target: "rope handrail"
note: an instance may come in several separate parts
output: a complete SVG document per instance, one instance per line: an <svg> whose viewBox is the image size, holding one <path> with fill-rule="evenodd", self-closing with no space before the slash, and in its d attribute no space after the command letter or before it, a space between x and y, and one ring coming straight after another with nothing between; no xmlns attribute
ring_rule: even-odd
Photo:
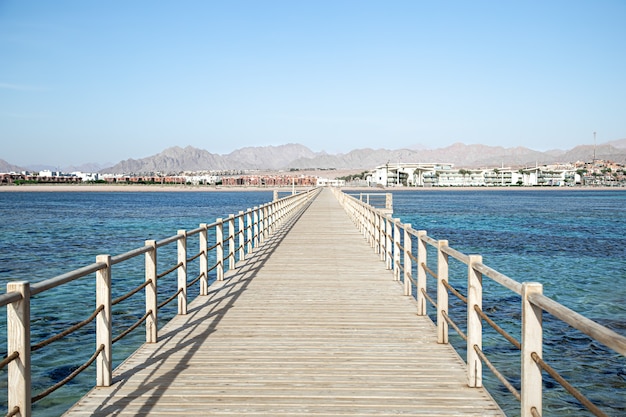
<svg viewBox="0 0 626 417"><path fill-rule="evenodd" d="M413 285L417 286L417 281L413 276L411 272L410 271L406 274L409 280Z"/></svg>
<svg viewBox="0 0 626 417"><path fill-rule="evenodd" d="M498 325L490 318L487 315L478 305L474 305L474 309L480 317L488 323L494 330L501 335L520 351L522 347L521 343L509 334L503 329Z"/></svg>
<svg viewBox="0 0 626 417"><path fill-rule="evenodd" d="M111 305L115 305L118 304L127 299L138 292L143 289L151 283L151 281L144 281L143 283L132 290L121 296L116 299L112 300Z"/></svg>
<svg viewBox="0 0 626 417"><path fill-rule="evenodd" d="M70 374L65 378L39 394L33 396L31 402L34 403L44 398L50 394L66 384L90 366L95 360L98 356L105 348L104 344L101 344L99 347L90 358L90 359Z"/></svg>
<svg viewBox="0 0 626 417"><path fill-rule="evenodd" d="M34 352L74 332L78 330L88 324L95 319L100 312L104 310L104 305L100 305L88 318L51 337L43 341L31 346L31 352Z"/></svg>
<svg viewBox="0 0 626 417"><path fill-rule="evenodd" d="M183 265L182 261L181 263L180 261L178 264L166 271L162 273L157 275L157 279L159 279L173 272Z"/></svg>
<svg viewBox="0 0 626 417"><path fill-rule="evenodd" d="M199 275L187 284L187 288L189 288L196 284L205 274L202 271Z"/></svg>
<svg viewBox="0 0 626 417"><path fill-rule="evenodd" d="M142 323L152 314L152 310L149 310L138 320L132 325L116 337L112 339L111 343L113 344L122 339L136 328Z"/></svg>
<svg viewBox="0 0 626 417"><path fill-rule="evenodd" d="M209 247L207 247L207 252L209 252L218 247L221 246L221 243L217 243Z"/></svg>
<svg viewBox="0 0 626 417"><path fill-rule="evenodd" d="M442 311L442 314L444 318L449 325L454 328L457 333L463 338L463 340L467 341L467 337L465 334L448 315L446 311Z"/></svg>
<svg viewBox="0 0 626 417"><path fill-rule="evenodd" d="M421 265L427 273L433 277L433 278L438 279L438 274L433 271L423 262L422 261Z"/></svg>
<svg viewBox="0 0 626 417"><path fill-rule="evenodd" d="M186 259L186 260L188 263L193 261L194 260L198 258L205 253L203 252L205 251L201 251L196 254Z"/></svg>
<svg viewBox="0 0 626 417"><path fill-rule="evenodd" d="M217 268L220 264L220 262L216 262L212 267L208 268L207 273L212 271ZM208 279L208 276L207 277Z"/></svg>
<svg viewBox="0 0 626 417"><path fill-rule="evenodd" d="M416 256L411 252L407 252L408 255L411 260L415 262L418 262L418 260L417 256Z"/></svg>
<svg viewBox="0 0 626 417"><path fill-rule="evenodd" d="M519 391L512 385L502 373L498 371L491 361L487 358L483 351L476 345L472 345L475 351L481 359L487 366L492 372L513 395L518 401L521 401L521 395Z"/></svg>
<svg viewBox="0 0 626 417"><path fill-rule="evenodd" d="M548 364L540 358L536 352L532 352L531 355L532 359L544 370L551 376L584 406L596 416L605 417L609 417L605 413L589 400L566 380L555 370Z"/></svg>
<svg viewBox="0 0 626 417"><path fill-rule="evenodd" d="M18 358L19 358L19 352L16 351L2 359L2 361L0 361L0 369L2 369L8 365L9 363Z"/></svg>
<svg viewBox="0 0 626 417"><path fill-rule="evenodd" d="M462 294L457 290L449 284L447 280L442 280L442 284L453 294L462 301L466 304L467 304L467 297Z"/></svg>
<svg viewBox="0 0 626 417"><path fill-rule="evenodd" d="M20 409L19 406L14 406L13 409L6 414L5 417L12 417L17 415L20 413Z"/></svg>
<svg viewBox="0 0 626 417"><path fill-rule="evenodd" d="M158 309L162 308L163 307L172 301L177 298L177 297L183 290L181 287L175 294L158 305Z"/></svg>
<svg viewBox="0 0 626 417"><path fill-rule="evenodd" d="M420 292L421 292L424 297L430 302L433 307L436 307L437 305L435 301L432 298L426 291L423 287Z"/></svg>

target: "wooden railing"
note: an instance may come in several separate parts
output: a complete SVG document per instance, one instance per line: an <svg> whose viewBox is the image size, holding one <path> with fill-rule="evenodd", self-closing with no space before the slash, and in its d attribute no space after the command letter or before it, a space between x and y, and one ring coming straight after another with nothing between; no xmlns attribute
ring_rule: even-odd
<svg viewBox="0 0 626 417"><path fill-rule="evenodd" d="M110 386L112 379L113 362L112 345L141 325L145 325L145 343L155 343L158 339L158 311L176 299L178 304L178 314L187 314L187 289L198 284L200 297L207 295L210 279L223 280L225 272L236 269L236 261L240 261L262 244L288 219L301 211L320 190L313 189L230 215L227 219L218 219L212 224L201 224L194 231L179 230L177 234L159 241L147 240L144 246L116 256L98 255L95 263L34 284L24 281L7 283L7 293L0 296L0 306L7 306L7 342L9 355L0 362L0 369L7 367L8 389L8 416L19 415L23 417L31 416L32 404L44 398L74 378L92 364L96 363L96 386ZM95 294L96 308L90 317L52 337L36 344L31 345L31 305L34 296L60 286L67 285L90 274L96 274ZM96 325L96 349L90 359L57 383L40 393L32 395L31 353L63 338L94 321ZM145 282L118 298L111 299L112 272L118 272L118 266L141 255L145 257ZM145 314L138 321L116 336L112 334L113 306L144 290ZM158 271L157 254L161 248L175 243L177 248L177 263L164 271ZM177 291L165 300L158 300L157 291L160 279L177 272ZM200 263L198 276L189 281L188 263L196 260ZM192 255L188 254L188 241L195 236L198 240L199 251ZM209 247L209 230L215 238L215 243ZM209 252L216 262L209 267Z"/></svg>
<svg viewBox="0 0 626 417"><path fill-rule="evenodd" d="M404 224L354 197L335 189L336 195L356 225L393 274L395 280L403 282L405 295L417 298L417 315L426 315L428 303L436 309L436 322L439 343L448 343L449 327L453 327L466 342L467 383L471 387L481 387L483 383L483 364L487 365L492 372L520 403L520 416L542 416L543 387L542 371L547 373L594 415L601 416L607 415L549 365L542 358L543 340L542 314L546 312L621 355L626 356L626 338L543 295L542 284L535 282L518 282L484 264L480 255L466 255L450 247L447 240L436 240L428 236L426 231L412 229L411 224ZM484 276L520 296L521 310L521 342L517 340L491 319L482 309ZM482 350L483 336L482 321L490 325L520 352L520 389L514 387L492 363ZM450 260L459 261L467 267L467 294L463 294L451 285L449 280ZM466 306L465 323L459 325L449 317L450 305L448 298L450 294L459 298ZM436 280L436 300L429 296L427 289L428 276ZM427 263L429 247L436 252L436 267L432 267Z"/></svg>

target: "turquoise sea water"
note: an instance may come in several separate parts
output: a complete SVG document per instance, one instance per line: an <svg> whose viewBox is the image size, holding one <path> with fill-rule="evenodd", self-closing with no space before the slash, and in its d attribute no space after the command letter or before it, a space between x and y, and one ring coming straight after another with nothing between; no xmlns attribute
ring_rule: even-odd
<svg viewBox="0 0 626 417"><path fill-rule="evenodd" d="M437 239L447 239L452 247L467 254L483 254L483 262L518 281L538 281L544 283L544 293L565 305L621 333L626 334L626 216L626 191L526 190L478 190L472 191L439 190L435 191L394 191L394 216ZM93 262L97 253L116 255L141 246L146 239L162 239L176 234L179 229L190 230L221 217L270 201L271 191L206 193L190 192L86 193L0 193L0 286L11 280L40 281ZM611 415L626 415L626 360L571 330L548 316L543 318L546 328L545 358ZM71 285L37 297L33 302L33 343L41 340L90 314L96 304L93 298L93 277L86 277ZM34 353L34 367L34 394L61 379L92 354L93 330L86 330ZM58 416L93 385L95 371L90 370L34 406L35 416ZM489 294L485 296L484 309L516 337L520 298L485 281ZM486 331L484 348L515 385L519 382L517 353L500 338ZM587 415L547 377L544 415ZM122 274L114 274L114 298L143 281L143 256ZM142 316L143 305L132 299L116 307L114 322L123 328ZM486 385L510 416L516 416L518 405L485 371ZM116 365L142 342L144 330L138 329L114 348ZM463 290L466 270L453 266L449 282ZM0 314L0 351L6 347L5 314ZM6 404L6 376L0 374L0 404ZM175 313L172 306L159 313L161 318L171 317ZM161 289L172 294L176 283L172 282ZM452 337L453 344L463 350L461 338ZM163 254L163 262L176 263ZM81 286L89 290L81 295Z"/></svg>

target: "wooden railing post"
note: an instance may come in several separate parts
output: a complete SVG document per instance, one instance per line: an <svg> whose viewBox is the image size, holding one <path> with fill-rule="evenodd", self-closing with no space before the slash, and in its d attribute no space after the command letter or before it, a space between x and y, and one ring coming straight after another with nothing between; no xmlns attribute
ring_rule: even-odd
<svg viewBox="0 0 626 417"><path fill-rule="evenodd" d="M111 303L111 259L110 255L98 255L95 262L107 264L105 268L101 269L96 272L96 308L103 307L96 317L96 349L100 349L101 345L104 347L103 351L99 354L96 363L96 386L103 387L107 387L111 385L112 377L112 358L111 354L112 342Z"/></svg>
<svg viewBox="0 0 626 417"><path fill-rule="evenodd" d="M178 265L179 263L178 272L178 315L187 315L187 234L186 230L178 230L177 234L182 237L177 241L178 255Z"/></svg>
<svg viewBox="0 0 626 417"><path fill-rule="evenodd" d="M393 258L391 255L393 251L393 246L391 246L391 238L392 234L391 225L391 218L385 216L385 260L387 265L387 269L393 269Z"/></svg>
<svg viewBox="0 0 626 417"><path fill-rule="evenodd" d="M201 231L199 234L199 244L200 256L199 260L200 266L200 286L199 295L208 295L208 225L203 223L204 224L200 224Z"/></svg>
<svg viewBox="0 0 626 417"><path fill-rule="evenodd" d="M252 253L253 232L252 213L251 209L249 207L246 212L246 225L247 225L246 229L247 241L246 248L248 254Z"/></svg>
<svg viewBox="0 0 626 417"><path fill-rule="evenodd" d="M404 276L404 296L410 296L412 287L411 283L412 265L412 259L410 255L412 254L412 241L410 233L411 224L404 224L404 252L403 256Z"/></svg>
<svg viewBox="0 0 626 417"><path fill-rule="evenodd" d="M448 282L449 270L449 262L447 253L443 252L443 248L448 246L448 240L438 240L438 247L437 274L438 275L437 298L437 317L438 339L438 343L447 344L449 336L448 322L444 319L444 314L447 314L449 306L448 291L443 282Z"/></svg>
<svg viewBox="0 0 626 417"><path fill-rule="evenodd" d="M469 255L468 270L468 282L467 289L468 293L467 310L467 359L468 385L471 387L482 387L482 362L474 347L475 346L482 350L482 325L481 318L475 310L475 305L482 310L482 274L474 269L473 265L477 263L482 263L482 256L478 255Z"/></svg>
<svg viewBox="0 0 626 417"><path fill-rule="evenodd" d="M217 263L216 272L216 281L223 281L224 277L224 254L223 231L223 219L219 217L216 221L216 227L215 231L216 239L216 265Z"/></svg>
<svg viewBox="0 0 626 417"><path fill-rule="evenodd" d="M31 366L30 313L30 284L26 281L7 282L7 292L17 292L21 294L22 299L7 305L7 355L17 352L19 356L8 364L8 412L19 407L19 415L23 417L30 417L32 413L31 408Z"/></svg>
<svg viewBox="0 0 626 417"><path fill-rule="evenodd" d="M385 261L386 243L386 217L381 214L379 217L379 258L381 261Z"/></svg>
<svg viewBox="0 0 626 417"><path fill-rule="evenodd" d="M245 236L244 234L245 230L244 211L238 211L238 233L239 239L238 252L239 256L238 257L240 261L245 260Z"/></svg>
<svg viewBox="0 0 626 417"><path fill-rule="evenodd" d="M260 211L258 206L253 207L253 233L254 239L253 244L254 248L258 248L260 242L259 233L259 215Z"/></svg>
<svg viewBox="0 0 626 417"><path fill-rule="evenodd" d="M235 229L234 214L230 214L227 220L228 224L228 271L235 269L235 245L236 247L235 238Z"/></svg>
<svg viewBox="0 0 626 417"><path fill-rule="evenodd" d="M417 315L427 315L427 300L424 294L427 288L427 279L425 266L427 265L427 244L422 238L426 236L428 232L421 230L417 232L417 275Z"/></svg>
<svg viewBox="0 0 626 417"><path fill-rule="evenodd" d="M538 364L533 360L532 356L533 352L541 358L542 356L542 309L532 304L528 298L530 294L543 294L542 284L538 283L530 282L522 284L522 346L521 353L522 357L521 366L521 417L532 417L532 408L537 411L540 416L542 413L542 371Z"/></svg>
<svg viewBox="0 0 626 417"><path fill-rule="evenodd" d="M393 265L394 279L399 282L400 278L400 250L399 250L401 238L400 237L400 231L399 225L400 219L393 219L394 223L393 244Z"/></svg>
<svg viewBox="0 0 626 417"><path fill-rule="evenodd" d="M266 204L262 206L262 226L261 239L261 243L265 242L268 238L268 227L269 223L268 218L268 208L267 204Z"/></svg>
<svg viewBox="0 0 626 417"><path fill-rule="evenodd" d="M145 287L145 305L146 313L150 312L146 319L145 327L146 329L146 343L156 343L158 339L158 313L157 290L157 246L155 240L146 240L144 245L152 247L150 251L146 252L145 257L145 281L150 283Z"/></svg>

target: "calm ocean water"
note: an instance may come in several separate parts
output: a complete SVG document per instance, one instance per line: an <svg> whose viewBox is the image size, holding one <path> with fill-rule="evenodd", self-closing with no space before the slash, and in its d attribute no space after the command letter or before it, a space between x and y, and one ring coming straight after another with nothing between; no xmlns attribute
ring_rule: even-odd
<svg viewBox="0 0 626 417"><path fill-rule="evenodd" d="M544 293L565 305L621 333L626 335L626 191L536 190L439 190L435 191L394 191L394 216L437 239L447 239L452 247L467 254L483 254L483 262L518 281L538 281L544 284ZM0 193L0 286L11 280L40 281L93 262L97 253L116 255L141 246L146 239L160 239L174 235L178 229L194 229L201 223L213 223L214 219L271 201L271 191L254 192L186 193L149 192L135 193L61 193ZM626 360L544 315L546 345L544 357L610 415L626 415ZM93 277L86 277L71 286L39 296L33 302L33 342L39 341L90 314L94 307ZM34 394L39 392L65 376L90 356L84 344L93 344L92 328L34 353ZM483 308L518 339L519 297L485 281L488 292ZM34 406L35 416L58 416L93 385L94 371L90 370ZM484 349L516 386L519 382L517 353L500 337L486 331ZM587 415L547 377L548 390L544 403L545 416ZM143 281L143 261L142 256L120 276L114 272L114 297ZM141 317L143 306L132 299L116 307L114 321L122 329ZM510 416L518 415L518 405L485 371L486 385ZM142 342L143 331L137 330L114 347L116 365ZM464 291L465 269L452 266L450 282ZM0 349L6 349L5 314L0 314ZM0 375L0 404L6 404L6 375ZM162 318L172 317L174 306L159 313ZM160 252L159 261L175 263L172 257ZM451 341L463 351L461 339L453 337ZM83 284L88 289L84 295L80 293ZM174 290L163 285L164 292Z"/></svg>

